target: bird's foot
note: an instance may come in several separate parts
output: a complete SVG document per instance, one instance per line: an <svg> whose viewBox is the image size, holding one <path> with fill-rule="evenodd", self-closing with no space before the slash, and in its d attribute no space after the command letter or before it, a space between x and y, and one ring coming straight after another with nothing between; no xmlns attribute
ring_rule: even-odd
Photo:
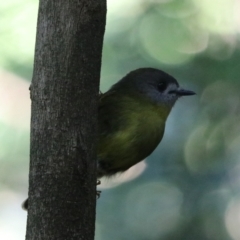
<svg viewBox="0 0 240 240"><path fill-rule="evenodd" d="M98 200L100 197L101 191L96 191L96 196Z"/></svg>
<svg viewBox="0 0 240 240"><path fill-rule="evenodd" d="M97 189L96 194L98 200L100 197L101 191L98 191ZM96 185L100 185L101 183L100 179L99 181L98 179L96 182Z"/></svg>

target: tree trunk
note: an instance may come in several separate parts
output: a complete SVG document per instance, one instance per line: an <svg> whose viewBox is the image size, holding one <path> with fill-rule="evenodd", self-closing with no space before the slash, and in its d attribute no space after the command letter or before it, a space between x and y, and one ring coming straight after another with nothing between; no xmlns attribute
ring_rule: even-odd
<svg viewBox="0 0 240 240"><path fill-rule="evenodd" d="M94 239L96 192L96 151L97 117L98 94L100 73L102 45L105 26L106 10L106 0L40 0L33 78L31 86L32 113L31 122L31 137L28 214L26 239L30 240L53 240Z"/></svg>

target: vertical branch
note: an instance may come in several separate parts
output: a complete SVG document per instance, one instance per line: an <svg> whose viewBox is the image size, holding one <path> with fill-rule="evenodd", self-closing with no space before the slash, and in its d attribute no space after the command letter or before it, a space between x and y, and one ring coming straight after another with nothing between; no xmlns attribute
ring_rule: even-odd
<svg viewBox="0 0 240 240"><path fill-rule="evenodd" d="M29 204L26 239L45 239L58 240L65 239L94 239L96 191L96 142L98 93L100 73L102 45L105 26L106 10L106 0L40 0L35 53L34 70L31 88L32 111L31 124L31 140L29 186Z"/></svg>

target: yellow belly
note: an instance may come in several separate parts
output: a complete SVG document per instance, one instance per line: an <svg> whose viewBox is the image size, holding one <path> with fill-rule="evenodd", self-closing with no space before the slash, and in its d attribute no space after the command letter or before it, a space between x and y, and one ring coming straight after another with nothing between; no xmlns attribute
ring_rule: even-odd
<svg viewBox="0 0 240 240"><path fill-rule="evenodd" d="M154 105L141 105L141 108L132 108L128 110L125 108L123 112L119 112L118 121L122 122L124 126L117 131L100 135L98 146L98 172L99 177L103 175L111 175L117 172L126 170L151 154L160 142L163 136L166 118L161 114L162 112L158 106Z"/></svg>

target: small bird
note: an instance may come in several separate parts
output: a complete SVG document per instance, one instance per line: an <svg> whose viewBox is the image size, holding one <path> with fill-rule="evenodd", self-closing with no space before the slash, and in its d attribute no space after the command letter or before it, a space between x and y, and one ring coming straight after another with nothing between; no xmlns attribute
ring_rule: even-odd
<svg viewBox="0 0 240 240"><path fill-rule="evenodd" d="M97 174L98 178L105 176L110 176L119 172L123 172L147 157L153 152L160 142L163 136L166 122L168 116L177 99L182 96L194 95L194 92L180 88L176 79L164 72L160 70L152 68L141 68L131 72L114 85L105 93L100 95L99 105L98 126L99 132L98 139L97 162Z"/></svg>
<svg viewBox="0 0 240 240"><path fill-rule="evenodd" d="M168 116L172 108L179 97L184 96L195 95L193 91L187 90L180 88L177 80L168 74L160 70L152 68L140 68L129 73L114 85L105 93L99 95L98 130L97 161L97 177L110 176L119 172L123 172L144 159L152 153L161 141L164 134L165 124ZM26 200L22 205L24 209L27 209L28 201Z"/></svg>

